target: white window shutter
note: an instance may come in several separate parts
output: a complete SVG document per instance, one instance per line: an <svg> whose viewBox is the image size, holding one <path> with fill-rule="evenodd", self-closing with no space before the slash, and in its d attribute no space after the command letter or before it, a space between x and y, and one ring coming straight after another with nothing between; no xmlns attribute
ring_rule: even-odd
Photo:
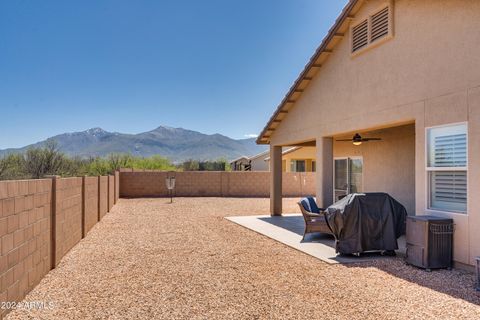
<svg viewBox="0 0 480 320"><path fill-rule="evenodd" d="M466 134L457 134L453 135L436 136L434 140L434 152L433 167L465 167L467 164L467 138Z"/></svg>
<svg viewBox="0 0 480 320"><path fill-rule="evenodd" d="M454 211L465 212L467 207L467 171L435 171L431 173L431 208L444 209Z"/></svg>

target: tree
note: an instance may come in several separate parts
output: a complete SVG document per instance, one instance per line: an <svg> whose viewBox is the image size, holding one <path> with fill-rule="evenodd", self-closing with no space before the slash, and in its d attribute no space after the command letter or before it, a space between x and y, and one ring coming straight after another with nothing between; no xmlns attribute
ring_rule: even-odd
<svg viewBox="0 0 480 320"><path fill-rule="evenodd" d="M24 171L32 178L37 179L42 178L46 175L57 175L62 173L62 166L64 167L66 163L66 158L64 154L59 151L57 143L53 140L47 140L43 148L32 148L27 151L24 156Z"/></svg>
<svg viewBox="0 0 480 320"><path fill-rule="evenodd" d="M184 171L198 171L200 167L199 161L194 160L190 159L191 160L184 161L182 165Z"/></svg>
<svg viewBox="0 0 480 320"><path fill-rule="evenodd" d="M4 158L0 159L0 179L5 175L8 169L8 163L6 159L7 158Z"/></svg>
<svg viewBox="0 0 480 320"><path fill-rule="evenodd" d="M25 178L25 174L23 171L23 159L22 155L18 154L10 154L0 159L0 180L12 179Z"/></svg>
<svg viewBox="0 0 480 320"><path fill-rule="evenodd" d="M110 154L107 159L110 172L108 173L112 173L115 171L120 169L121 168L127 168L131 166L133 159L134 158L130 155L126 154Z"/></svg>

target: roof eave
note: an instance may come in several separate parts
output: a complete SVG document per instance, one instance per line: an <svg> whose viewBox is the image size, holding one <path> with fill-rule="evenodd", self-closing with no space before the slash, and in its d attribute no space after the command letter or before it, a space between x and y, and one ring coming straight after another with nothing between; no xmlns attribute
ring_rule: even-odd
<svg viewBox="0 0 480 320"><path fill-rule="evenodd" d="M295 91L301 82L306 76L318 59L323 52L326 52L328 45L335 36L338 30L347 19L355 6L360 0L350 0L348 4L345 6L340 15L336 20L334 25L332 26L324 39L298 77L274 113L270 118L267 124L263 129L256 141L257 144L270 144L270 136L265 137L268 130L269 131L272 124L282 110L287 101L289 101L291 96Z"/></svg>

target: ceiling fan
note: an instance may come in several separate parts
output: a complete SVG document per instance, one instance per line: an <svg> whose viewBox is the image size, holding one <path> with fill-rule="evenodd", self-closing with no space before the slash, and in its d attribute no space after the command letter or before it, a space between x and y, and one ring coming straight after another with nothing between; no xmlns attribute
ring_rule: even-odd
<svg viewBox="0 0 480 320"><path fill-rule="evenodd" d="M340 139L335 141L346 141L353 142L354 145L358 145L357 146L362 144L362 142L373 141L378 141L382 139L380 138L362 138L360 134L358 133L356 133L352 139Z"/></svg>

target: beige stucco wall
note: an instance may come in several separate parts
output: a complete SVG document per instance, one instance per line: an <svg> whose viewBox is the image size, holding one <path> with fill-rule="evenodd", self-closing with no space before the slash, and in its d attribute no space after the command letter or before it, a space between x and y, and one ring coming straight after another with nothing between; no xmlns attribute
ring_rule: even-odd
<svg viewBox="0 0 480 320"><path fill-rule="evenodd" d="M480 153L479 138L480 126L480 34L480 0L451 0L447 1L425 0L396 0L394 4L394 38L353 58L350 53L350 34L348 30L343 40L339 42L307 89L272 135L271 145L292 145L296 143L349 133L362 130L371 130L415 121L415 200L416 214L426 214L425 131L425 127L464 121L468 121L469 129L468 215L443 213L455 219L456 227L454 250L454 259L459 262L473 264L475 256L480 256L480 233L476 231L480 226L480 205L475 203L475 195L480 193L479 165ZM387 1L367 1L360 11L356 13L352 23L358 21ZM323 191L317 182L317 192Z"/></svg>
<svg viewBox="0 0 480 320"><path fill-rule="evenodd" d="M267 161L265 161L265 157L266 159L269 155L267 153L266 155L252 159L251 162L251 171L269 171L269 165Z"/></svg>
<svg viewBox="0 0 480 320"><path fill-rule="evenodd" d="M291 161L294 160L305 160L306 162L306 171L308 172L312 172L312 161L315 161L316 153L315 147L302 147L292 152L284 154L282 158L285 162L285 172L291 172Z"/></svg>
<svg viewBox="0 0 480 320"><path fill-rule="evenodd" d="M312 172L312 163L316 158L316 147L302 147L293 151L282 155L282 172L291 172L291 160L306 160L306 172ZM269 170L269 159L263 162L266 162L267 170ZM287 147L284 151L289 149Z"/></svg>

